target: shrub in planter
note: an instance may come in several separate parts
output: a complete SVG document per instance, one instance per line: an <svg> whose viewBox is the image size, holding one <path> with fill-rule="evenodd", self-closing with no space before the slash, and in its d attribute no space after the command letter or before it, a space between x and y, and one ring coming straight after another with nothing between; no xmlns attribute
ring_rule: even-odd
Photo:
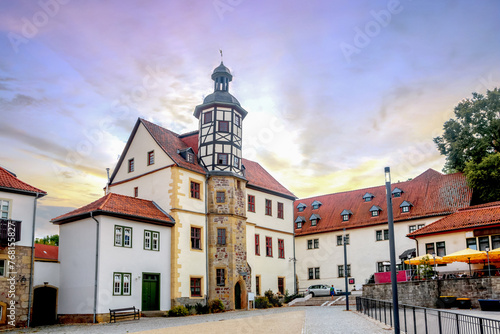
<svg viewBox="0 0 500 334"><path fill-rule="evenodd" d="M177 306L175 306L175 307L168 311L168 316L171 317L176 317L185 316L189 315L189 311L185 306L181 305Z"/></svg>
<svg viewBox="0 0 500 334"><path fill-rule="evenodd" d="M272 307L272 305L269 301L267 297L257 297L255 300L255 307L259 309L264 309Z"/></svg>
<svg viewBox="0 0 500 334"><path fill-rule="evenodd" d="M209 301L208 308L210 313L215 313L224 312L225 310L225 309L224 305L220 299L216 299Z"/></svg>

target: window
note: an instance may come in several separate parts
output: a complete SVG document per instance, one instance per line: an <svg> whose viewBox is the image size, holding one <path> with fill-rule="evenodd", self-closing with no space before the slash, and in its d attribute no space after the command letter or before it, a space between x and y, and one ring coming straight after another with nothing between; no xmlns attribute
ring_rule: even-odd
<svg viewBox="0 0 500 334"><path fill-rule="evenodd" d="M311 204L313 210L315 210L319 209L319 208L322 204L322 203L316 200Z"/></svg>
<svg viewBox="0 0 500 334"><path fill-rule="evenodd" d="M202 297L201 290L201 278L193 277L192 277L190 279L190 285L191 297Z"/></svg>
<svg viewBox="0 0 500 334"><path fill-rule="evenodd" d="M441 257L446 255L445 246L445 242L436 242L436 244L437 256L441 256Z"/></svg>
<svg viewBox="0 0 500 334"><path fill-rule="evenodd" d="M235 114L234 116L235 116L234 118L234 122L236 126L241 126L241 117L239 115Z"/></svg>
<svg viewBox="0 0 500 334"><path fill-rule="evenodd" d="M344 265L339 265L338 268L338 277L344 277L344 273L348 278L349 277L351 276L350 269L350 265L349 263L346 267L346 271L344 272Z"/></svg>
<svg viewBox="0 0 500 334"><path fill-rule="evenodd" d="M311 222L311 226L316 226L317 224L317 219L312 219Z"/></svg>
<svg viewBox="0 0 500 334"><path fill-rule="evenodd" d="M191 248L194 249L201 250L201 228L193 227L191 227Z"/></svg>
<svg viewBox="0 0 500 334"><path fill-rule="evenodd" d="M152 165L156 162L155 161L154 151L150 151L149 153L148 151L148 165Z"/></svg>
<svg viewBox="0 0 500 334"><path fill-rule="evenodd" d="M227 121L219 121L219 132L229 132L229 122Z"/></svg>
<svg viewBox="0 0 500 334"><path fill-rule="evenodd" d="M409 212L409 208L411 207L407 206L403 206L402 209L402 213L406 213Z"/></svg>
<svg viewBox="0 0 500 334"><path fill-rule="evenodd" d="M277 213L277 217L282 219L284 218L284 214L283 203L278 202L277 204L277 208L278 212Z"/></svg>
<svg viewBox="0 0 500 334"><path fill-rule="evenodd" d="M318 267L314 268L308 268L309 279L320 279L320 268Z"/></svg>
<svg viewBox="0 0 500 334"><path fill-rule="evenodd" d="M369 202L373 200L372 199L375 197L374 195L370 193L365 193L367 194L363 195L363 198L365 202Z"/></svg>
<svg viewBox="0 0 500 334"><path fill-rule="evenodd" d="M278 277L278 291L281 292L279 293L283 295L285 294L284 285L284 277Z"/></svg>
<svg viewBox="0 0 500 334"><path fill-rule="evenodd" d="M479 249L480 251L484 251L488 246L489 248L489 236L480 236L482 237L478 237ZM491 251L491 248L490 249Z"/></svg>
<svg viewBox="0 0 500 334"><path fill-rule="evenodd" d="M256 278L256 295L259 296L260 296L260 275L257 275Z"/></svg>
<svg viewBox="0 0 500 334"><path fill-rule="evenodd" d="M134 187L134 197L138 197L138 187Z"/></svg>
<svg viewBox="0 0 500 334"><path fill-rule="evenodd" d="M224 153L218 153L217 164L222 165L227 165L228 163L228 154Z"/></svg>
<svg viewBox="0 0 500 334"><path fill-rule="evenodd" d="M342 235L338 235L337 238L337 246L339 246L343 245L343 237ZM345 244L348 245L349 245L350 240L349 239L349 234L346 234L345 237Z"/></svg>
<svg viewBox="0 0 500 334"><path fill-rule="evenodd" d="M272 237L266 237L266 256L271 257L273 256L272 251Z"/></svg>
<svg viewBox="0 0 500 334"><path fill-rule="evenodd" d="M206 124L212 122L212 111L208 111L203 114L203 124Z"/></svg>
<svg viewBox="0 0 500 334"><path fill-rule="evenodd" d="M299 203L297 206L298 212L300 212L304 211L304 210L307 206L303 203Z"/></svg>
<svg viewBox="0 0 500 334"><path fill-rule="evenodd" d="M401 197L401 195L403 192L401 189L397 188L395 188L392 192L392 194L394 198Z"/></svg>
<svg viewBox="0 0 500 334"><path fill-rule="evenodd" d="M225 191L217 191L216 194L216 202L219 203L225 203Z"/></svg>
<svg viewBox="0 0 500 334"><path fill-rule="evenodd" d="M493 235L492 237L491 235L492 249L495 249L500 248L500 235Z"/></svg>
<svg viewBox="0 0 500 334"><path fill-rule="evenodd" d="M158 251L159 249L159 232L146 230L144 232L144 249L147 250L151 250Z"/></svg>
<svg viewBox="0 0 500 334"><path fill-rule="evenodd" d="M2 259L1 261L0 259L0 277L6 277L7 275L7 270L8 260L6 260Z"/></svg>
<svg viewBox="0 0 500 334"><path fill-rule="evenodd" d="M417 226L415 225L410 225L409 228L409 233L411 233L417 230Z"/></svg>
<svg viewBox="0 0 500 334"><path fill-rule="evenodd" d="M234 157L233 162L233 166L237 168L239 168L239 157L235 156Z"/></svg>
<svg viewBox="0 0 500 334"><path fill-rule="evenodd" d="M383 262L377 262L377 272L389 272L390 270L390 265L386 263L389 263L389 261L385 261Z"/></svg>
<svg viewBox="0 0 500 334"><path fill-rule="evenodd" d="M319 248L319 239L314 239L314 248L317 249Z"/></svg>
<svg viewBox="0 0 500 334"><path fill-rule="evenodd" d="M200 199L200 183L195 182L191 181L190 184L190 196L191 198Z"/></svg>
<svg viewBox="0 0 500 334"><path fill-rule="evenodd" d="M375 211L371 211L372 217L380 216L379 215L379 211L377 210L373 210Z"/></svg>
<svg viewBox="0 0 500 334"><path fill-rule="evenodd" d="M113 283L113 295L131 295L131 274L129 273L116 273L116 272L112 275L114 276Z"/></svg>
<svg viewBox="0 0 500 334"><path fill-rule="evenodd" d="M255 255L261 256L260 255L260 236L259 234L255 234Z"/></svg>
<svg viewBox="0 0 500 334"><path fill-rule="evenodd" d="M319 239L310 239L312 240L308 240L308 243L307 248L310 249L318 249L319 247Z"/></svg>
<svg viewBox="0 0 500 334"><path fill-rule="evenodd" d="M388 240L389 238L389 230L387 229L383 230L377 230L376 233L376 241Z"/></svg>
<svg viewBox="0 0 500 334"><path fill-rule="evenodd" d="M6 200L0 200L0 218L3 219L8 219L9 217L9 210L10 202Z"/></svg>
<svg viewBox="0 0 500 334"><path fill-rule="evenodd" d="M312 240L307 240L307 249L313 249L313 240L311 239Z"/></svg>
<svg viewBox="0 0 500 334"><path fill-rule="evenodd" d="M226 229L224 228L218 228L217 231L217 244L220 245L226 245Z"/></svg>
<svg viewBox="0 0 500 334"><path fill-rule="evenodd" d="M272 201L267 199L265 201L265 214L271 216L272 214Z"/></svg>
<svg viewBox="0 0 500 334"><path fill-rule="evenodd" d="M187 153L186 154L186 160L190 163L194 163L194 154L189 152Z"/></svg>
<svg viewBox="0 0 500 334"><path fill-rule="evenodd" d="M472 250L477 250L477 247L476 238L470 238L466 239L467 248L474 249Z"/></svg>
<svg viewBox="0 0 500 334"><path fill-rule="evenodd" d="M216 269L216 278L217 286L225 286L225 269Z"/></svg>
<svg viewBox="0 0 500 334"><path fill-rule="evenodd" d="M114 244L115 246L124 247L132 247L132 228L128 227L121 226L115 225Z"/></svg>
<svg viewBox="0 0 500 334"><path fill-rule="evenodd" d="M128 172L131 173L129 172L134 172L134 159L132 158L133 159L129 159L128 162Z"/></svg>
<svg viewBox="0 0 500 334"><path fill-rule="evenodd" d="M435 252L434 243L428 243L424 246L426 246L426 254L435 254Z"/></svg>
<svg viewBox="0 0 500 334"><path fill-rule="evenodd" d="M283 239L278 239L278 258L284 259L285 258L284 241Z"/></svg>
<svg viewBox="0 0 500 334"><path fill-rule="evenodd" d="M248 195L248 211L251 212L255 212L255 196L251 195Z"/></svg>
<svg viewBox="0 0 500 334"><path fill-rule="evenodd" d="M296 225L297 227L295 228L300 229L302 226L302 221L298 221L297 223L296 221Z"/></svg>
<svg viewBox="0 0 500 334"><path fill-rule="evenodd" d="M417 227L417 229L419 229L425 226L425 224L418 224Z"/></svg>

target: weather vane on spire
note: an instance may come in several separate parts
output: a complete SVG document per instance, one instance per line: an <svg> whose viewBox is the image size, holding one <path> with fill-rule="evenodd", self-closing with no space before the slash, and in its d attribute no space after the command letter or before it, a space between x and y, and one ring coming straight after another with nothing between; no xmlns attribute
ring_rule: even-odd
<svg viewBox="0 0 500 334"><path fill-rule="evenodd" d="M223 52L220 48L219 52L220 50L221 58L221 62L223 62Z"/></svg>

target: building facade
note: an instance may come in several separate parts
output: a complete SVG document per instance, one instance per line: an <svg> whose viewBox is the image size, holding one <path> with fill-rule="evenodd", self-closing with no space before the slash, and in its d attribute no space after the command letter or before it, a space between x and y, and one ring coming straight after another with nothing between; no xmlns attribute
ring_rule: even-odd
<svg viewBox="0 0 500 334"><path fill-rule="evenodd" d="M390 271L389 237L385 186L375 187L300 199L295 202L295 221L297 272L300 289L304 289L313 284L332 284L341 289L345 286L345 275L349 278L349 289L360 289L375 272ZM445 175L430 169L410 181L394 183L392 187L392 194L396 255L400 255L398 266L405 260L408 253L415 257L415 248L420 248L420 244L416 245L415 241L406 237L410 233L420 229L442 218L470 205L472 191L466 184L465 176L460 173ZM347 266L344 262L344 235L346 240ZM436 250L447 246L440 243L435 243Z"/></svg>
<svg viewBox="0 0 500 334"><path fill-rule="evenodd" d="M15 327L23 327L29 324L31 319L33 288L33 265L34 231L37 201L47 193L22 181L13 173L0 166L0 292L0 330Z"/></svg>

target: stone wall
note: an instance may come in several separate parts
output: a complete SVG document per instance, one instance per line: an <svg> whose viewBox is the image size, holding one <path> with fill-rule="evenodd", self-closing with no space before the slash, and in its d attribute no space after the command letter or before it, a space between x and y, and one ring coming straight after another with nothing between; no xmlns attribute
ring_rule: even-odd
<svg viewBox="0 0 500 334"><path fill-rule="evenodd" d="M461 298L471 298L473 308L479 308L478 299L500 299L500 277L496 277L472 278L465 278L442 280L434 280L407 282L398 282L398 297L399 303L408 305L432 308L438 307L437 302L439 296L455 296ZM381 300L392 301L392 286L390 282L383 284L365 284L363 287L363 297Z"/></svg>
<svg viewBox="0 0 500 334"><path fill-rule="evenodd" d="M12 328L13 326L18 327L23 327L27 326L28 312L30 270L32 265L31 260L31 247L21 246L13 247L0 247L0 255L2 259L6 259L10 255L14 256L8 264L14 267L7 270L7 277L0 279L0 302L5 303L7 307L7 316L2 324L0 322L0 330ZM12 302L16 311L10 309Z"/></svg>

